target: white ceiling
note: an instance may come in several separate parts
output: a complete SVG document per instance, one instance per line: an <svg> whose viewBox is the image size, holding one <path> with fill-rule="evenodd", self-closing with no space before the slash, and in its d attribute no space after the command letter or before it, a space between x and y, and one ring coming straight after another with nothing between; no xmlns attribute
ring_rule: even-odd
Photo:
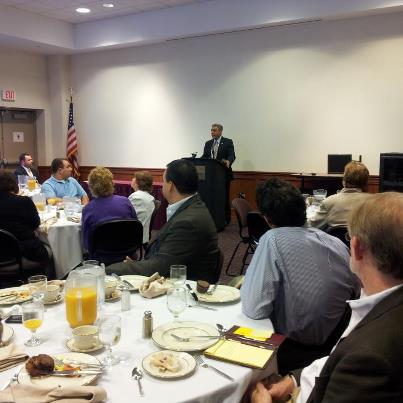
<svg viewBox="0 0 403 403"><path fill-rule="evenodd" d="M137 13L165 8L204 2L209 0L103 0L10 0L0 0L0 5L2 5L26 11L67 22L74 23L79 23L124 15ZM79 7L84 7L89 8L92 12L85 14L81 14L75 11ZM103 3L110 3L114 4L114 8L107 8L103 7Z"/></svg>
<svg viewBox="0 0 403 403"><path fill-rule="evenodd" d="M178 39L283 25L307 23L322 23L328 20L355 18L368 15L399 12L403 12L403 0L0 0L0 46L25 49L45 54L71 54L112 48L142 46ZM78 7L89 7L92 13L79 14L74 10ZM106 8L101 5L106 2L112 2L116 7Z"/></svg>

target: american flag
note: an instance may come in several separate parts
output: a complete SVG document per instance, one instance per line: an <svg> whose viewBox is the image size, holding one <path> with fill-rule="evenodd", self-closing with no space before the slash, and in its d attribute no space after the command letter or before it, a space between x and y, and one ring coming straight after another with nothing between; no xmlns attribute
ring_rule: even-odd
<svg viewBox="0 0 403 403"><path fill-rule="evenodd" d="M68 121L67 142L67 157L72 167L73 171L72 173L73 177L77 178L80 176L78 160L78 146L77 137L74 124L73 113L73 106L72 97L70 98L69 113Z"/></svg>

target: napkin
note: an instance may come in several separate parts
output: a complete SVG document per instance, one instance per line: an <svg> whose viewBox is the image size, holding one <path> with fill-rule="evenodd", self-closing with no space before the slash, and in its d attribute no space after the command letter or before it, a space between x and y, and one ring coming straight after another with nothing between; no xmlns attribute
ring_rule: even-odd
<svg viewBox="0 0 403 403"><path fill-rule="evenodd" d="M7 403L49 403L53 402L64 403L96 403L105 401L107 397L106 392L103 388L95 386L58 387L46 388L21 384L13 384L8 386L5 390L0 391L0 402Z"/></svg>
<svg viewBox="0 0 403 403"><path fill-rule="evenodd" d="M142 296L146 298L153 298L165 294L170 287L171 286L164 277L161 277L158 272L155 273L144 282L140 285L139 291Z"/></svg>
<svg viewBox="0 0 403 403"><path fill-rule="evenodd" d="M49 232L50 227L58 221L57 217L52 217L42 222L39 228L42 233L48 234Z"/></svg>
<svg viewBox="0 0 403 403"><path fill-rule="evenodd" d="M17 365L27 360L30 357L24 353L13 343L8 345L0 348L0 372L4 371ZM0 399L0 402L4 401Z"/></svg>

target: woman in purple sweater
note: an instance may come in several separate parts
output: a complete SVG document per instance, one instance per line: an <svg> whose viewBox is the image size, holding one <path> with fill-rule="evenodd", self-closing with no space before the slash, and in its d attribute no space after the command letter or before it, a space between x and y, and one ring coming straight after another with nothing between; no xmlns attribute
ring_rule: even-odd
<svg viewBox="0 0 403 403"><path fill-rule="evenodd" d="M97 167L92 169L88 177L89 188L94 199L85 206L82 213L82 231L84 248L88 251L90 235L96 225L102 222L118 219L137 219L136 213L130 201L125 197L113 194L114 190L113 175L109 169L101 167Z"/></svg>

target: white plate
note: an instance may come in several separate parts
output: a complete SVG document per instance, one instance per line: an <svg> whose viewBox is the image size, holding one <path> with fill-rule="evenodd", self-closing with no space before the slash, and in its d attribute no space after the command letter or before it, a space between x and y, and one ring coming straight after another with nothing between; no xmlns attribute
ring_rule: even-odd
<svg viewBox="0 0 403 403"><path fill-rule="evenodd" d="M155 343L162 348L175 351L191 352L204 350L216 343L219 340L214 338L210 339L193 339L187 342L178 341L170 334L174 333L177 336L185 338L193 336L219 336L218 330L214 327L204 323L191 321L179 322L173 322L157 327L152 334L152 338Z"/></svg>
<svg viewBox="0 0 403 403"><path fill-rule="evenodd" d="M56 304L62 301L63 299L63 297L60 293L58 297L56 300L44 303L44 305L51 305Z"/></svg>
<svg viewBox="0 0 403 403"><path fill-rule="evenodd" d="M68 349L74 352L86 353L90 352L94 352L100 350L104 347L103 343L99 340L97 342L94 346L88 349L81 349L75 346L74 339L72 336L66 343L66 347L67 345Z"/></svg>
<svg viewBox="0 0 403 403"><path fill-rule="evenodd" d="M152 376L163 379L175 379L184 377L194 372L196 365L196 361L189 353L171 351L167 350L162 350L164 351L155 352L145 357L142 362L143 369ZM175 359L179 361L179 371L175 372L166 371L162 373L152 362L152 358L162 354L172 354Z"/></svg>
<svg viewBox="0 0 403 403"><path fill-rule="evenodd" d="M121 294L123 293L119 290L115 290L111 295L109 298L105 298L105 302L112 302L117 300L121 298Z"/></svg>
<svg viewBox="0 0 403 403"><path fill-rule="evenodd" d="M2 340L3 345L7 345L10 341L14 334L14 332L13 328L4 323L3 324L3 331Z"/></svg>
<svg viewBox="0 0 403 403"><path fill-rule="evenodd" d="M23 287L15 287L3 289L0 292L0 306L11 305L20 303L25 302L32 299L32 297L29 292L29 288L27 286ZM2 295L6 295L12 293L16 293L17 297L18 298L14 298L12 297L1 299ZM18 296L19 293L23 293L23 296Z"/></svg>
<svg viewBox="0 0 403 403"><path fill-rule="evenodd" d="M37 386L45 388L55 388L59 386L66 387L70 386L74 387L88 385L96 379L98 375L83 375L79 377L67 377L53 376L51 375L42 377L32 378L27 372L23 365L17 379L18 383L25 385ZM71 352L56 354L51 356L61 359L66 359L79 362L93 364L100 364L100 361L96 358L87 354Z"/></svg>
<svg viewBox="0 0 403 403"><path fill-rule="evenodd" d="M138 291L142 283L148 279L148 277L140 275L121 275L120 278L129 282L134 287L129 291Z"/></svg>
<svg viewBox="0 0 403 403"><path fill-rule="evenodd" d="M219 303L234 302L240 300L240 290L236 288L230 286L224 285L218 285L213 294L200 293L196 292L200 302L209 303Z"/></svg>

